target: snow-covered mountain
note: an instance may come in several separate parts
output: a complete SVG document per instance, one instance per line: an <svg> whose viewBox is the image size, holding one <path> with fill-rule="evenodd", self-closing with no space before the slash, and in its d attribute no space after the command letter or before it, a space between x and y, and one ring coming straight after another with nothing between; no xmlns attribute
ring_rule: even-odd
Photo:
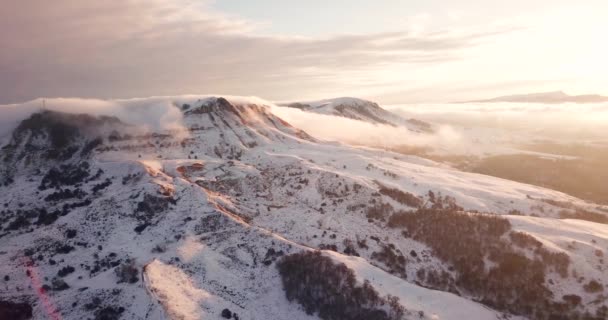
<svg viewBox="0 0 608 320"><path fill-rule="evenodd" d="M413 131L420 132L431 132L433 129L431 124L415 119L405 119L391 112L384 109L374 102L356 98L346 97L337 98L314 101L299 102L283 103L282 106L297 108L309 112L321 114L338 116L363 121L370 123L394 126L404 126Z"/></svg>
<svg viewBox="0 0 608 320"><path fill-rule="evenodd" d="M22 319L77 319L360 319L445 319L606 319L606 291L608 267L604 259L608 244L608 209L552 190L453 169L426 159L378 150L319 141L272 114L267 104L256 98L189 96L140 99L137 105L168 103L181 112L180 126L168 131L136 126L120 118L44 111L22 121L0 151L0 276L0 315ZM117 100L112 103L126 105L134 102Z"/></svg>

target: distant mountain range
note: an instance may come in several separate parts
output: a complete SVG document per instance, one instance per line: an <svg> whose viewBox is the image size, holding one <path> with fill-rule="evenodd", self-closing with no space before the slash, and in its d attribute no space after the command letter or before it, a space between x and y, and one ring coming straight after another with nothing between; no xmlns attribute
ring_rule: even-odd
<svg viewBox="0 0 608 320"><path fill-rule="evenodd" d="M579 95L569 95L562 91L557 91L553 92L549 92L526 94L504 96L483 100L466 101L463 103L480 102L517 102L540 103L591 103L608 102L608 96L603 96L595 94Z"/></svg>

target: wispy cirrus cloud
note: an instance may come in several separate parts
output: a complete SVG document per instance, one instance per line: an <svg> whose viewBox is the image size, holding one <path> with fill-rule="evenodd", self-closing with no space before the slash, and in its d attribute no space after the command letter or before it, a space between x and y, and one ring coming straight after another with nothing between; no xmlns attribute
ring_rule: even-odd
<svg viewBox="0 0 608 320"><path fill-rule="evenodd" d="M366 81L374 70L390 69L393 64L424 64L448 61L458 58L460 50L476 45L480 40L510 29L463 33L443 32L426 34L398 32L358 35L339 35L323 38L272 36L256 36L257 23L215 11L206 2L183 0L69 1L23 0L5 4L0 16L0 36L3 48L0 52L0 103L18 102L41 96L72 96L109 98L205 92L233 93L264 96L273 99L285 99L311 92L337 91L359 81Z"/></svg>

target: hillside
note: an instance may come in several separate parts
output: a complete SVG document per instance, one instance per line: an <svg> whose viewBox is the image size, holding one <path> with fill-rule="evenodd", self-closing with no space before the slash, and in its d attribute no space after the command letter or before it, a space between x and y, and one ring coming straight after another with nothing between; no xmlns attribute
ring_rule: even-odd
<svg viewBox="0 0 608 320"><path fill-rule="evenodd" d="M433 129L431 124L415 119L404 119L397 115L380 107L377 103L357 98L345 97L341 98L328 99L316 101L295 102L279 104L282 106L296 108L304 111L327 115L332 115L377 124L393 126L404 126L413 131L418 132L432 132Z"/></svg>
<svg viewBox="0 0 608 320"><path fill-rule="evenodd" d="M426 159L374 149L322 142L272 114L270 104L258 99L236 97L188 96L111 101L126 108L164 103L179 111L177 125L169 128L136 125L118 116L76 114L48 110L30 115L15 128L0 152L0 275L5 279L0 289L0 316L17 309L21 318L48 319L326 319L349 319L348 314L367 314L376 319L604 319L608 313L606 297L608 225L586 220L581 211L608 218L608 209L553 190L454 169ZM298 277L303 272L316 277ZM561 219L568 212L573 219Z"/></svg>

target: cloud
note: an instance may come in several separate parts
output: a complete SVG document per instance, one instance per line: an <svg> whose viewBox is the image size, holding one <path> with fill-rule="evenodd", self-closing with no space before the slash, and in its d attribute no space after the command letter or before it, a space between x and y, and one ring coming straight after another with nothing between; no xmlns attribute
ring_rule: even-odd
<svg viewBox="0 0 608 320"><path fill-rule="evenodd" d="M211 10L207 2L182 0L70 1L23 0L4 4L0 16L0 37L3 41L0 53L0 103L23 101L42 96L70 96L107 98L178 94L194 92L232 92L242 95L261 95L276 99L286 99L312 92L325 93L322 88L348 89L353 82L366 80L371 71L389 68L393 64L428 64L456 59L461 49L474 45L480 40L494 33L456 33L452 32L421 34L398 32L364 35L341 35L323 39L295 37L255 36L256 23Z"/></svg>
<svg viewBox="0 0 608 320"><path fill-rule="evenodd" d="M452 152L463 152L466 142L460 134L447 125L439 126L434 134L423 134L411 131L404 127L396 127L378 124L374 124L362 121L330 115L326 115L307 112L294 108L273 106L271 111L294 126L303 130L317 138L333 141L338 141L358 145L378 147L395 147L402 146L429 147L433 149L448 150Z"/></svg>
<svg viewBox="0 0 608 320"><path fill-rule="evenodd" d="M547 138L563 141L598 140L606 141L606 132L608 132L608 103L596 104L576 104L570 103L554 105L550 104L518 103L468 103L464 104L416 104L387 106L388 109L404 117L411 117L440 124L464 127L482 127L502 129L538 139Z"/></svg>
<svg viewBox="0 0 608 320"><path fill-rule="evenodd" d="M305 112L296 108L280 107L256 97L223 96L235 103L252 103L270 106L273 113L295 126L320 139L351 144L381 147L427 147L440 154L465 154L470 155L500 152L514 152L513 146L548 139L566 143L586 141L607 142L605 134L608 130L608 104L567 104L491 103L390 105L382 107L406 118L414 118L433 123L435 127L434 134L423 134L411 131L406 128L374 124L341 117ZM185 137L189 133L183 122L183 115L177 106L187 103L191 104L209 96L188 95L129 99L106 100L66 98L46 99L46 109L64 112L115 116L127 123L148 131L170 131ZM24 119L42 109L42 98L20 104L0 106L0 145L4 145L13 129Z"/></svg>
<svg viewBox="0 0 608 320"><path fill-rule="evenodd" d="M413 118L433 123L436 129L433 134L422 134L410 131L406 128L372 124L366 122L334 116L305 112L295 108L273 107L273 112L293 125L318 138L333 141L338 141L350 144L389 148L394 147L421 147L425 150L438 154L482 155L520 152L516 149L521 145L549 140L562 143L608 143L604 134L608 131L608 104L567 104L557 105L518 103L469 103L467 104L415 104L384 106L384 108L408 119Z"/></svg>
<svg viewBox="0 0 608 320"><path fill-rule="evenodd" d="M188 136L188 130L183 123L183 114L175 104L175 100L168 97L153 97L155 98L120 100L107 100L66 98L44 99L37 99L22 104L6 105L0 105L0 146L8 141L11 132L18 126L20 122L34 113L39 112L43 109L43 103L46 110L68 113L113 116L130 125L134 125L136 130L157 132L161 131L173 133L178 138Z"/></svg>

